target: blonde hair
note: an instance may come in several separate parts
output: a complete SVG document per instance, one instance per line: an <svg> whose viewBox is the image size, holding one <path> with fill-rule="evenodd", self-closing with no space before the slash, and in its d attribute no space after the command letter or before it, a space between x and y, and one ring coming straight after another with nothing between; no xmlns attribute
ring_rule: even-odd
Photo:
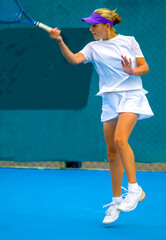
<svg viewBox="0 0 166 240"><path fill-rule="evenodd" d="M120 23L121 21L121 17L116 13L116 9L112 11L107 8L99 8L101 9L96 9L94 12L107 19L112 21L113 22L113 26L115 26L115 25ZM115 29L114 30L115 32Z"/></svg>

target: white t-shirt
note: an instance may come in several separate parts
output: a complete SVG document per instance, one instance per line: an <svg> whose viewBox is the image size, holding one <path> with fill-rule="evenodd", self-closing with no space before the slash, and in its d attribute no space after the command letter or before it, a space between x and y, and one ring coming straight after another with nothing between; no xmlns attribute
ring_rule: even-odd
<svg viewBox="0 0 166 240"><path fill-rule="evenodd" d="M144 57L141 50L139 45L134 37L128 36L118 35L110 40L103 41L101 38L99 41L94 41L87 44L80 52L86 57L86 61L83 63L92 62L96 70L99 75L99 91L96 95L102 95L102 93L107 92L127 91L130 90L143 89L142 84L142 80L140 76L129 75L125 73L122 67L121 60L121 55L126 56L128 60L131 57L132 64L132 68L137 68L136 58Z"/></svg>

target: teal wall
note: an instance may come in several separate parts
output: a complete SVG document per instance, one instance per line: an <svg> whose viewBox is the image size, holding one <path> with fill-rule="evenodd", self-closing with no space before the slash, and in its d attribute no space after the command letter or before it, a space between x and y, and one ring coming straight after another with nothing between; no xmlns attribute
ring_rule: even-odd
<svg viewBox="0 0 166 240"><path fill-rule="evenodd" d="M50 39L47 33L24 25L1 25L0 25L0 151L0 160L29 161L56 161L60 160L77 161L104 161L106 157L106 149L103 134L103 129L100 121L101 107L101 97L94 97L98 90L98 76L90 64L75 66L68 65L58 52L56 42ZM117 27L117 33L135 36L141 47L150 68L149 74L143 77L143 86L150 92L147 96L155 114L153 118L138 122L129 141L135 152L137 162L166 162L165 104L166 100L165 93L165 29L164 16L166 8L166 1L152 0L118 0L114 1L98 0L94 1L90 0L79 1L73 0L46 0L35 1L27 0L21 0L22 4L26 10L33 18L53 27L57 26L61 28L65 39L72 51L77 52L91 39L86 23L80 21L81 17L87 17L95 8L106 7L112 9L116 8L123 21ZM37 59L39 60L35 69L34 64ZM68 84L70 80L72 84Z"/></svg>

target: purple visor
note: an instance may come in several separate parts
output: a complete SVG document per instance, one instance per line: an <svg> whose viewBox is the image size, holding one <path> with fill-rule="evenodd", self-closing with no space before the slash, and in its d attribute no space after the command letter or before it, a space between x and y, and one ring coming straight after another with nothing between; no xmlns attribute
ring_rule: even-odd
<svg viewBox="0 0 166 240"><path fill-rule="evenodd" d="M82 21L84 21L90 24L106 23L109 23L111 27L113 26L113 22L105 18L94 12L91 16L86 18L82 18Z"/></svg>

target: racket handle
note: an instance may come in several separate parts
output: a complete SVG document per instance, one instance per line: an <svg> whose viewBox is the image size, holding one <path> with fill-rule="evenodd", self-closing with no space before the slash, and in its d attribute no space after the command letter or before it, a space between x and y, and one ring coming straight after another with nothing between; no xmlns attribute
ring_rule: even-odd
<svg viewBox="0 0 166 240"><path fill-rule="evenodd" d="M47 31L53 30L52 29L52 28L42 23L38 22L36 22L35 26L36 24L36 26L41 28Z"/></svg>

